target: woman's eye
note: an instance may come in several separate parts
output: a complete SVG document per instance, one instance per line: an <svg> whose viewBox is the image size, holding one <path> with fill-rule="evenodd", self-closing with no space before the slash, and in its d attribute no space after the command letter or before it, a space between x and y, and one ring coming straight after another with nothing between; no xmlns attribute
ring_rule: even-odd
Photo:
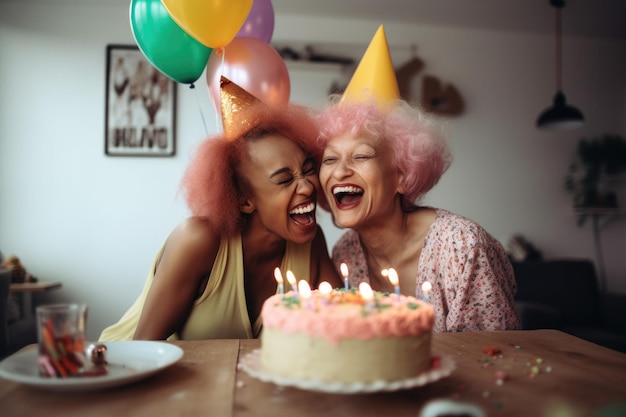
<svg viewBox="0 0 626 417"><path fill-rule="evenodd" d="M283 176L285 177L281 177L275 182L279 185L287 185L291 184L294 180L294 177L292 176Z"/></svg>
<svg viewBox="0 0 626 417"><path fill-rule="evenodd" d="M331 164L337 161L337 157L333 157L329 156L323 158L322 161L323 164Z"/></svg>
<svg viewBox="0 0 626 417"><path fill-rule="evenodd" d="M368 160L374 157L374 155L368 154L357 154L359 155L355 155L354 158L356 160Z"/></svg>

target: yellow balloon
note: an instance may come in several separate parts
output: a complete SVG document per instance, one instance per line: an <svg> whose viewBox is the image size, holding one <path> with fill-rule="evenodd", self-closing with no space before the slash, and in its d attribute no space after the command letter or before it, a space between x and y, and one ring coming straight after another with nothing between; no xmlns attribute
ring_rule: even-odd
<svg viewBox="0 0 626 417"><path fill-rule="evenodd" d="M216 48L224 47L232 41L243 25L251 9L253 0L161 0L172 19L189 35L207 47Z"/></svg>

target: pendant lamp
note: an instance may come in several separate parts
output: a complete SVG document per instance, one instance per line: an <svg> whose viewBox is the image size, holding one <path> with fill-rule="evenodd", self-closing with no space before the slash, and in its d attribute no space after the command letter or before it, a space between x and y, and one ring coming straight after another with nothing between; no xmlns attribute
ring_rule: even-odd
<svg viewBox="0 0 626 417"><path fill-rule="evenodd" d="M550 130L561 129L572 129L582 126L584 122L584 117L580 110L573 106L567 104L565 94L562 92L561 81L561 10L565 4L565 0L549 0L550 5L555 8L556 24L556 70L557 92L554 97L553 105L542 112L537 119L537 127Z"/></svg>

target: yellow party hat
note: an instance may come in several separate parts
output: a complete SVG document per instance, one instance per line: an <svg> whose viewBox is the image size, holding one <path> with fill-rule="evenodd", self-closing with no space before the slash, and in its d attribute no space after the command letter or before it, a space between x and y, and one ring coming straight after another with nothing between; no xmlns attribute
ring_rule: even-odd
<svg viewBox="0 0 626 417"><path fill-rule="evenodd" d="M383 25L381 25L374 36L361 60L344 93L341 102L357 102L369 100L373 98L381 107L396 99L400 99L400 95L397 81L385 33Z"/></svg>
<svg viewBox="0 0 626 417"><path fill-rule="evenodd" d="M228 139L233 140L241 136L259 124L260 118L258 111L258 104L263 103L238 85L223 76L220 79L220 106L224 135Z"/></svg>

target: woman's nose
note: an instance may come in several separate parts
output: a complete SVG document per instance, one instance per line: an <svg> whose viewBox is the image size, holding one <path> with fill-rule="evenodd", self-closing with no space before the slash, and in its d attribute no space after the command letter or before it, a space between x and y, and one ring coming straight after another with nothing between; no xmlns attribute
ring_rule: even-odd
<svg viewBox="0 0 626 417"><path fill-rule="evenodd" d="M297 183L296 192L300 194L311 195L316 188L316 184L313 182L313 178L316 178L316 176L310 177L312 176L305 176L303 175L296 178L295 180Z"/></svg>
<svg viewBox="0 0 626 417"><path fill-rule="evenodd" d="M332 175L336 178L342 178L350 175L352 171L352 169L349 163L346 159L342 159L337 161L333 170Z"/></svg>

